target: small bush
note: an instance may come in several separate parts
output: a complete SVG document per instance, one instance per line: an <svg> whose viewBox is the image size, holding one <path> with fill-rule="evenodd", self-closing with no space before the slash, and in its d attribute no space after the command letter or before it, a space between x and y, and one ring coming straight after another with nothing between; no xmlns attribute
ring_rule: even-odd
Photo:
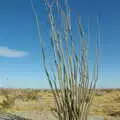
<svg viewBox="0 0 120 120"><path fill-rule="evenodd" d="M104 93L104 91L96 90L95 95L98 96L102 96Z"/></svg>
<svg viewBox="0 0 120 120"><path fill-rule="evenodd" d="M32 91L29 91L25 94L24 99L25 101L32 100L37 100L38 98L38 96L36 92Z"/></svg>
<svg viewBox="0 0 120 120"><path fill-rule="evenodd" d="M11 96L10 95L8 91L3 89L2 88L1 92L4 97L4 99L0 104L2 108L10 108L14 105L15 101L15 98Z"/></svg>
<svg viewBox="0 0 120 120"><path fill-rule="evenodd" d="M110 116L115 116L115 117L119 116L120 118L120 111L114 111L114 112L107 114Z"/></svg>
<svg viewBox="0 0 120 120"><path fill-rule="evenodd" d="M118 97L113 100L117 102L120 103L120 96L118 96Z"/></svg>

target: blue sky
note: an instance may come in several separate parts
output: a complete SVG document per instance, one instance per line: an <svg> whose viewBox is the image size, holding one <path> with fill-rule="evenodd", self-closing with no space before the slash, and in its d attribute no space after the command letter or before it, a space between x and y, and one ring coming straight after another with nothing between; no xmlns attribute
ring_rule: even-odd
<svg viewBox="0 0 120 120"><path fill-rule="evenodd" d="M48 88L48 83L45 79L44 73L42 71L42 67L40 57L40 46L37 34L37 31L34 17L32 11L31 7L30 0L0 0L0 85L1 87L28 88ZM78 13L80 13L82 20L83 25L86 26L89 24L90 28L90 49L92 50L94 46L94 40L96 39L96 35L98 27L97 24L96 19L99 14L100 20L101 42L101 62L100 75L100 79L97 86L101 88L120 88L120 57L119 53L120 49L119 45L120 45L120 6L120 1L118 0L73 0L69 0L69 4L72 11L72 20L74 21L77 17ZM46 44L46 47L49 47L49 38L47 34L48 30L46 12L43 5L42 0L33 0L39 17L40 25L42 33L42 36ZM91 55L90 59L93 60L93 52Z"/></svg>

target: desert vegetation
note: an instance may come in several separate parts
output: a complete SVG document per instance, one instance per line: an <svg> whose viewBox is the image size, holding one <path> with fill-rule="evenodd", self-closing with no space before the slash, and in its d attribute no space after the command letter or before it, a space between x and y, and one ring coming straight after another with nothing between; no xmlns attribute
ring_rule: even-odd
<svg viewBox="0 0 120 120"><path fill-rule="evenodd" d="M64 1L64 8L59 1L52 0L51 4L48 0L44 0L45 6L47 11L49 23L49 27L50 35L49 39L51 43L52 55L51 64L52 62L51 66L47 64L47 59L48 59L43 45L43 41L41 40L41 36L38 16L34 7L34 4L32 4L33 13L34 13L37 26L38 30L38 34L40 39L42 58L43 63L44 71L46 74L50 87L52 91L55 103L55 107L52 110L55 116L61 120L87 120L89 109L93 101L96 84L98 80L98 46L97 41L95 45L97 49L95 51L95 55L96 61L94 65L93 75L91 80L89 73L88 54L88 43L86 35L83 28L84 28L81 23L80 17L79 16L77 22L79 37L79 45L80 49L78 50L75 49L75 41L73 37L72 26L71 11L68 5L67 0Z"/></svg>
<svg viewBox="0 0 120 120"><path fill-rule="evenodd" d="M22 98L26 97L25 98L27 97L27 92L30 91L29 89L4 89L4 91L8 93L8 95L13 97L15 102L14 101L14 105L13 103L13 101L9 107L5 107L8 106L8 103L7 103L9 100L6 102L7 104L3 106L3 100L5 99L3 94L1 92L1 88L0 90L0 96L1 100L0 103L0 107L2 112L14 113L16 114L21 113L19 114L23 116L21 117L28 117L32 118L32 110L34 114L33 117L34 117L36 113L37 115L35 116L39 116L40 119L42 113L48 113L54 109L55 107L54 98L51 90L31 90L33 93L32 95L34 96L34 91L36 95L39 99L31 99L27 101L26 101ZM92 104L89 112L88 115L97 116L102 116L106 119L104 120L119 120L120 118L120 89L99 89L95 90L97 91L93 100L93 104ZM16 97L20 95L22 96L20 97ZM29 114L24 114L27 112Z"/></svg>

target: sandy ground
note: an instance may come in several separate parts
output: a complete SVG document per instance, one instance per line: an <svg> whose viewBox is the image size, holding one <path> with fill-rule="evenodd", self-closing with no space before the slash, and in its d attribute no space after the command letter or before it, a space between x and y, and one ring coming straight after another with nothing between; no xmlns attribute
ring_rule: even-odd
<svg viewBox="0 0 120 120"><path fill-rule="evenodd" d="M29 120L58 120L58 119L54 117L50 111L39 112L37 111L25 111L21 112L17 112L13 114L3 113L0 114L0 120L27 120L24 118L27 118ZM120 120L120 117L116 118L117 117L108 117L108 119L104 119L103 117L99 116L90 116L89 115L88 120Z"/></svg>
<svg viewBox="0 0 120 120"><path fill-rule="evenodd" d="M37 111L31 111L27 112L15 113L17 114L24 117L26 116L26 118L29 118L33 120L56 120L58 119L54 117L50 111L39 112ZM89 117L88 120L104 120L104 118L99 116L95 116L93 117Z"/></svg>

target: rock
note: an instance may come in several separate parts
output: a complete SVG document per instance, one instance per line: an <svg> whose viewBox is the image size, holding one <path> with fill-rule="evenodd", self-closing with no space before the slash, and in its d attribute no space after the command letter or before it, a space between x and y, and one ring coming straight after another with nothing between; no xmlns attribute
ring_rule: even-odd
<svg viewBox="0 0 120 120"><path fill-rule="evenodd" d="M0 112L0 120L28 120L22 117L20 117L16 115L8 113ZM29 118L29 120L30 120L30 119Z"/></svg>

